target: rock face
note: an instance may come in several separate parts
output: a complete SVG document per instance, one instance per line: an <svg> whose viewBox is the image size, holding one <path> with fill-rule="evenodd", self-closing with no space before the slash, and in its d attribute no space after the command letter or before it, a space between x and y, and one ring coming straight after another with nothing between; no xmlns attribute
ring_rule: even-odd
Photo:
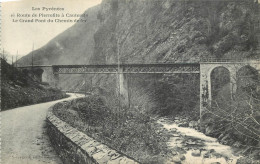
<svg viewBox="0 0 260 164"><path fill-rule="evenodd" d="M188 61L195 62L204 57L246 57L252 55L252 51L256 49L255 37L251 36L256 31L247 29L252 22L254 14L253 5L253 1L241 1L237 2L223 1L175 1L171 0L153 1L143 0L145 1L129 0L124 1L114 0L106 0L101 4L100 15L101 25L95 36L95 42L96 46L93 58L93 62L113 63L117 61L117 55L119 54L122 62L128 63L132 62L137 63L165 62Z"/></svg>
<svg viewBox="0 0 260 164"><path fill-rule="evenodd" d="M231 1L191 1L157 0L153 1L147 0L104 0L101 4L84 12L89 15L87 24L78 23L53 39L45 46L35 51L35 60L39 62L38 64L67 64L100 63L117 63L117 55L120 55L120 62L130 63L172 62L185 60L195 62L204 57L250 57L256 55L253 50L256 50L257 40L254 29L249 29L254 26L253 21L256 14L256 5L253 0ZM31 53L19 60L19 64L28 64Z"/></svg>

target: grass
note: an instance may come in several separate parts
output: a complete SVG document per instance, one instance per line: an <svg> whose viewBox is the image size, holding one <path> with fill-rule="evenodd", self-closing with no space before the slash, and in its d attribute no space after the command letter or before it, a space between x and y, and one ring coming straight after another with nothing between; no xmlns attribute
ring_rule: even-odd
<svg viewBox="0 0 260 164"><path fill-rule="evenodd" d="M85 133L99 141L122 153L135 159L142 163L163 163L163 156L167 151L166 141L168 141L168 137L162 135L161 131L161 127L152 118L152 117L133 108L127 110L111 109L107 108L104 104L104 100L97 96L92 96L90 97L69 101L63 104L57 104L54 108L54 114L64 121L68 123L79 130Z"/></svg>

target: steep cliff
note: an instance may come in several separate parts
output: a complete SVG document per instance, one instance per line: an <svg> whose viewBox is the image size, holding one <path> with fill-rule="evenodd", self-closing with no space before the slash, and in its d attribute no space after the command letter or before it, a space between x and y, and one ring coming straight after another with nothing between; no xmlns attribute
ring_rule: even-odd
<svg viewBox="0 0 260 164"><path fill-rule="evenodd" d="M101 22L101 26L94 36L96 47L94 51L93 62L116 63L118 54L120 57L120 61L124 63L148 63L186 61L197 62L202 58L212 57L223 58L231 57L241 58L257 56L255 52L258 42L255 36L254 23L254 19L256 14L257 5L251 1L196 1L155 0L151 1L145 0L140 1L132 0L105 0L101 5L99 16Z"/></svg>
<svg viewBox="0 0 260 164"><path fill-rule="evenodd" d="M95 7L89 9L84 13L88 14L88 23L78 23L56 37L43 47L34 51L36 64L71 64L94 63L116 63L118 54L120 57L120 61L126 63L174 62L183 60L186 61L199 61L200 58L211 57L225 58L226 57L234 57L243 58L256 56L255 52L258 42L256 35L254 20L257 15L257 4L253 0L229 1L195 0L197 1L161 0L143 0L139 1L135 0L104 0L101 4ZM19 60L19 64L29 64L31 53Z"/></svg>

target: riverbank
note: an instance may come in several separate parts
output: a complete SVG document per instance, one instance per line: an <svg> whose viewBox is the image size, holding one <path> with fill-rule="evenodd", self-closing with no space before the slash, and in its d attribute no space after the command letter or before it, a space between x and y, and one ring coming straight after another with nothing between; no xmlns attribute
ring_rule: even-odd
<svg viewBox="0 0 260 164"><path fill-rule="evenodd" d="M187 161L198 161L198 164L202 163L209 164L213 163L226 164L256 164L260 163L260 157L259 148L256 146L253 147L249 145L242 145L239 141L234 138L230 142L231 138L225 137L223 133L222 136L216 137L214 135L214 130L216 130L211 127L207 127L202 133L199 129L200 121L191 120L187 116L183 116L179 115L178 117L170 118L162 118L157 121L163 126L164 131L171 135L168 144L169 149L177 149L182 151L181 158L174 156L170 156L169 159L172 160L172 157L175 161L179 161L182 163L190 163Z"/></svg>
<svg viewBox="0 0 260 164"><path fill-rule="evenodd" d="M215 164L219 163L223 164L227 163L232 164L236 164L239 158L239 156L234 152L232 148L226 145L223 145L218 142L217 139L208 136L194 129L187 127L180 127L179 118L175 119L179 121L176 122L166 118L160 118L158 121L159 124L163 125L163 129L170 134L170 138L167 143L168 149L172 152L167 156L167 160L170 164L172 162L176 163L195 164L210 164L214 163Z"/></svg>
<svg viewBox="0 0 260 164"><path fill-rule="evenodd" d="M112 148L129 156L143 163L163 163L206 164L234 164L257 163L258 159L250 159L250 157L242 153L244 149L242 148L237 148L232 145L229 146L220 141L216 138L208 136L212 131L212 129L208 128L203 133L199 131L200 122L192 120L197 117L189 117L185 114L181 114L177 117L168 118L164 117L150 117L146 114L139 111L134 111L130 109L126 111L116 111L112 111L105 106L101 98L90 96L90 97L67 102L54 108L54 114L60 119L82 132L92 137L102 143L106 144ZM113 112L118 114L113 116Z"/></svg>
<svg viewBox="0 0 260 164"><path fill-rule="evenodd" d="M164 156L167 152L166 145L168 138L162 131L159 124L147 114L141 112L137 109L129 109L125 111L124 110L110 109L105 106L102 98L95 96L89 96L89 97L66 102L62 104L58 104L54 106L53 111L54 115L71 126L84 133L101 143L106 145L115 150L142 163L152 164L153 163L164 163Z"/></svg>

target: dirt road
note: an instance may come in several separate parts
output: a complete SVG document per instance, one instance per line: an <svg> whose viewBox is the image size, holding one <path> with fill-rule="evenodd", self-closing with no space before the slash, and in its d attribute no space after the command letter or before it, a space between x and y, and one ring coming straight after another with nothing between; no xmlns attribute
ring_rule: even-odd
<svg viewBox="0 0 260 164"><path fill-rule="evenodd" d="M62 163L58 156L52 147L49 139L46 133L46 123L45 121L48 108L57 102L75 98L81 95L71 94L71 97L64 99L56 101L27 106L1 112L1 143L2 141L1 150L1 164L44 164L48 163L53 164L60 164Z"/></svg>

